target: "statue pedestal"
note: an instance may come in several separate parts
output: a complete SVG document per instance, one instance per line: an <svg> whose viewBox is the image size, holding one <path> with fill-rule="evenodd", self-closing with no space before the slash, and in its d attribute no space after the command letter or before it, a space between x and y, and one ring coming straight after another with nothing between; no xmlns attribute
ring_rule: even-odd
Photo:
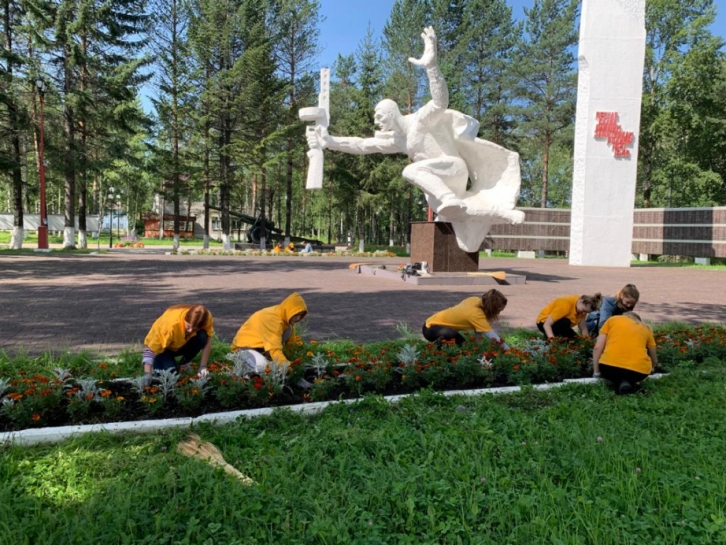
<svg viewBox="0 0 726 545"><path fill-rule="evenodd" d="M461 250L458 246L454 232L450 223L440 222L411 222L411 262L427 262L430 273L449 272L477 272L479 267L479 252L469 253Z"/></svg>

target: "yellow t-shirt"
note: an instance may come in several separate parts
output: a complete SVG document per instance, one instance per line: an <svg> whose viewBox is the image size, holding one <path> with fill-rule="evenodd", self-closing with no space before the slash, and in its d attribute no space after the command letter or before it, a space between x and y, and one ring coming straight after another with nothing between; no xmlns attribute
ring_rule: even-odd
<svg viewBox="0 0 726 545"><path fill-rule="evenodd" d="M548 316L552 317L553 323L563 318L568 318L573 327L576 325L585 317L586 313L578 313L576 310L576 304L581 295L571 295L554 299L545 307L540 312L536 319L536 323L541 323L547 320Z"/></svg>
<svg viewBox="0 0 726 545"><path fill-rule="evenodd" d="M652 362L647 352L647 348L655 348L655 343L653 333L649 327L626 316L613 316L607 320L600 329L600 335L607 335L605 347L598 363L626 369L645 374L650 374L652 370Z"/></svg>
<svg viewBox="0 0 726 545"><path fill-rule="evenodd" d="M241 326L232 342L231 351L236 351L242 348L253 348L268 352L273 362L283 363L289 362L283 354L282 337L286 329L290 327L290 319L299 313L307 312L307 307L300 293L294 292L285 299L278 305L265 308L256 312Z"/></svg>
<svg viewBox="0 0 726 545"><path fill-rule="evenodd" d="M185 321L186 314L192 305L178 305L169 308L155 321L146 337L143 344L150 349L154 354L161 354L167 349L174 351L181 349L190 339L196 336L196 332L188 337L186 336ZM214 321L210 311L209 318L202 328L210 338L214 335Z"/></svg>
<svg viewBox="0 0 726 545"><path fill-rule="evenodd" d="M425 323L426 327L430 327L435 325L448 327L457 331L466 330L473 330L480 333L484 333L492 331L491 327L482 308L480 297L469 297L457 305L442 311L428 318Z"/></svg>

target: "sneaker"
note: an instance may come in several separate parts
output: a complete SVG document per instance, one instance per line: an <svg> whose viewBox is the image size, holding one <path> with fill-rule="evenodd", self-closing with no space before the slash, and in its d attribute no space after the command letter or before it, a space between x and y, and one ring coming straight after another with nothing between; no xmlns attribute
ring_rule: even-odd
<svg viewBox="0 0 726 545"><path fill-rule="evenodd" d="M618 389L618 394L622 395L626 395L632 393L633 391L633 387L630 382L626 381L623 381L619 384Z"/></svg>

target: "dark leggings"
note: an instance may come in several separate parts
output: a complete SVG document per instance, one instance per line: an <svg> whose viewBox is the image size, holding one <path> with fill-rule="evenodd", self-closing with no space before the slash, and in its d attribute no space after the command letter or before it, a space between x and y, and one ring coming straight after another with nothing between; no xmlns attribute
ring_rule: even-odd
<svg viewBox="0 0 726 545"><path fill-rule="evenodd" d="M424 322L422 331L424 338L430 342L434 342L439 344L443 341L454 340L457 346L459 346L465 342L464 337L455 330L449 327L436 325L429 326L428 328Z"/></svg>
<svg viewBox="0 0 726 545"><path fill-rule="evenodd" d="M648 374L640 373L632 370L600 363L599 367L602 378L609 381L613 382L616 386L624 381L634 384L641 382L647 378Z"/></svg>
<svg viewBox="0 0 726 545"><path fill-rule="evenodd" d="M155 357L153 367L156 370L179 370L179 366L191 362L196 355L205 347L208 339L208 334L204 330L200 330L190 340L177 351L173 351L168 349ZM182 356L181 363L177 365L176 358Z"/></svg>
<svg viewBox="0 0 726 545"><path fill-rule="evenodd" d="M571 323L568 318L562 318L553 323L552 328L553 333L555 337L576 338L577 334L572 327ZM544 322L538 322L537 325L538 329L547 337L544 327Z"/></svg>

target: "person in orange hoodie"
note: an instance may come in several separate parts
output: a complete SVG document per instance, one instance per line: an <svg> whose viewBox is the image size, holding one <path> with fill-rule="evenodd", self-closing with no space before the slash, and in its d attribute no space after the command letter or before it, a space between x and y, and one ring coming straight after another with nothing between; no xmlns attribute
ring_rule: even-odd
<svg viewBox="0 0 726 545"><path fill-rule="evenodd" d="M142 360L147 381L150 382L152 371L173 369L179 372L201 352L200 374L206 375L214 331L214 322L211 312L201 305L180 304L169 308L154 322L144 341ZM177 357L181 357L180 362L176 361Z"/></svg>
<svg viewBox="0 0 726 545"><path fill-rule="evenodd" d="M283 345L293 338L295 324L299 323L307 314L307 307L300 293L294 292L287 297L279 304L259 310L243 323L232 341L231 349L234 353L239 350L247 350L252 357L258 373L262 373L270 363L274 362L278 365L290 365L283 352Z"/></svg>

